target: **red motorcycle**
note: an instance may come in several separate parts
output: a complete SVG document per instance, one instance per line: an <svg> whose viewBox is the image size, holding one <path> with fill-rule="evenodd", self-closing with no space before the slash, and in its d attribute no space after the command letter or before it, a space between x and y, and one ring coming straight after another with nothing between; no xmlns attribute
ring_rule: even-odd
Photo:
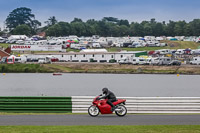
<svg viewBox="0 0 200 133"><path fill-rule="evenodd" d="M94 105L91 105L88 109L88 113L90 116L95 117L99 115L99 111L102 114L112 114L113 112L111 111L111 107L108 103L107 105L107 101L108 99L97 100L99 99L96 99L100 97L98 95L95 99L94 97L93 104ZM121 117L125 116L127 112L127 110L125 106L124 107L126 100L124 99L119 99L115 102L112 103L116 106L116 109L114 110L116 114L117 115Z"/></svg>

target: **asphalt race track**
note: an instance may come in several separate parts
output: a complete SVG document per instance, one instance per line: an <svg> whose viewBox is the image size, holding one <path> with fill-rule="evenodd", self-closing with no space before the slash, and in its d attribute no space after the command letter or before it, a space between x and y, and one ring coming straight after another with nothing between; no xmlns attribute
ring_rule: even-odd
<svg viewBox="0 0 200 133"><path fill-rule="evenodd" d="M99 115L98 117L94 117L94 118L86 114L81 115L75 114L77 115L0 115L0 125L200 125L200 115L134 115L130 114L124 117L119 117L115 115Z"/></svg>

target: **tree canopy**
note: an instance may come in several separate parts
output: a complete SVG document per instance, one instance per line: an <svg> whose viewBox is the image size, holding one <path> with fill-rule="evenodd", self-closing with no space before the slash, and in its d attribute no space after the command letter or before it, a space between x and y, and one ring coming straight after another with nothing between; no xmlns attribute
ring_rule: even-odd
<svg viewBox="0 0 200 133"><path fill-rule="evenodd" d="M33 31L37 29L40 25L41 27L41 23L37 20L35 20L35 16L36 15L32 14L32 10L30 8L22 7L20 8L14 9L13 11L9 13L5 22L8 29L12 32L12 30L14 30L17 26L24 25L24 24L30 27Z"/></svg>
<svg viewBox="0 0 200 133"><path fill-rule="evenodd" d="M87 36L97 35L104 36L111 36L115 37L122 36L144 36L148 35L149 36L200 36L200 19L195 19L191 22L181 21L175 21L169 20L169 22L157 22L155 18L153 18L149 21L145 20L139 23L137 22L130 22L125 19L120 19L113 17L105 17L100 20L90 19L85 22L79 18L74 18L74 20L70 22L59 22L54 15L44 22L48 25L41 28L41 23L37 20L35 20L35 15L31 13L31 9L25 7L21 7L13 10L8 16L6 20L6 24L12 34L14 31L18 33L20 28L22 29L28 26L31 28L31 34L35 34L37 30L41 31L45 31L47 36L68 36L68 35ZM29 34L29 30L27 30L26 34Z"/></svg>
<svg viewBox="0 0 200 133"><path fill-rule="evenodd" d="M13 34L16 35L27 35L27 36L31 35L31 29L28 25L22 24L24 25L20 25L16 27L13 31Z"/></svg>

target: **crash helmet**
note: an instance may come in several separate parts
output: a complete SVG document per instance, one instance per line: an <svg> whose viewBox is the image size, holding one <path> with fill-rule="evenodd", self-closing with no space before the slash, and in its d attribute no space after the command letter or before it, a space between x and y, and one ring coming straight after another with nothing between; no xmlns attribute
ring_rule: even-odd
<svg viewBox="0 0 200 133"><path fill-rule="evenodd" d="M108 92L108 87L107 89L106 87L102 89L103 94L107 94Z"/></svg>

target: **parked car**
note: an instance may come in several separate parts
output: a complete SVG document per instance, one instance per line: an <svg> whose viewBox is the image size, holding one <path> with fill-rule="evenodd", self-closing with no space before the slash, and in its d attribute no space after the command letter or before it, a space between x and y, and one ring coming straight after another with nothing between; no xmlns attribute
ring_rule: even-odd
<svg viewBox="0 0 200 133"><path fill-rule="evenodd" d="M177 60L172 60L168 65L170 66L175 65L180 66L181 65L181 61Z"/></svg>

